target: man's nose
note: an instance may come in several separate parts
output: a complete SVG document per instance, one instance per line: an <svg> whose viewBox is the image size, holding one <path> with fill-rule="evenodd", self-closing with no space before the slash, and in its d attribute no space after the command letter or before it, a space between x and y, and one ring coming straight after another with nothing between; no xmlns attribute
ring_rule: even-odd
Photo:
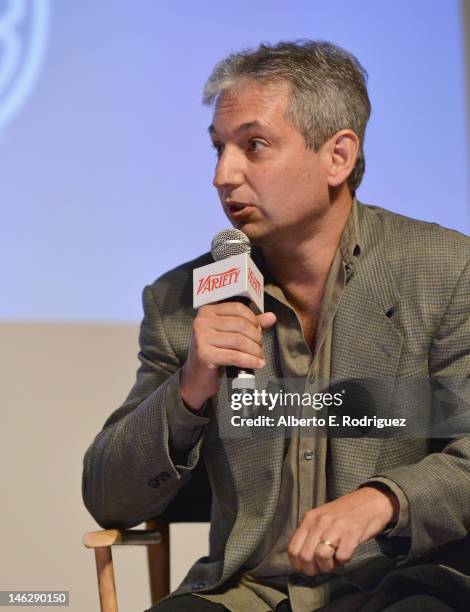
<svg viewBox="0 0 470 612"><path fill-rule="evenodd" d="M223 189L232 189L242 184L244 180L244 175L242 161L239 154L235 150L231 150L226 146L218 162L215 171L213 182L213 184L218 190Z"/></svg>

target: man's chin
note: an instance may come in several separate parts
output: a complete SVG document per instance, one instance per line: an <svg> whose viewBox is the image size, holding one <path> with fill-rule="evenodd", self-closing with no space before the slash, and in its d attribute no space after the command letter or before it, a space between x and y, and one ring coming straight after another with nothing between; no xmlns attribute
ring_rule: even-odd
<svg viewBox="0 0 470 612"><path fill-rule="evenodd" d="M248 237L252 245L261 247L269 238L269 231L265 228L261 227L259 224L247 222L232 222L233 227L240 230Z"/></svg>

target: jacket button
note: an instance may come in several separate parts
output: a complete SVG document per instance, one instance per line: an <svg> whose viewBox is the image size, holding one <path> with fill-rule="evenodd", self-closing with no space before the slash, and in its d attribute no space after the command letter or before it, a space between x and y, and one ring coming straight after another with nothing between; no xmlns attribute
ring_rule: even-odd
<svg viewBox="0 0 470 612"><path fill-rule="evenodd" d="M309 449L304 452L304 459L307 460L312 460L314 456L314 452L313 451Z"/></svg>

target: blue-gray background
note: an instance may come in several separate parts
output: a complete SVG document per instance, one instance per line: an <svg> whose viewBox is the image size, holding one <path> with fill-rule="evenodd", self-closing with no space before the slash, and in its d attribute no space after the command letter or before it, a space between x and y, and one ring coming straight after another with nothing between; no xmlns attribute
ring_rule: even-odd
<svg viewBox="0 0 470 612"><path fill-rule="evenodd" d="M45 45L30 81L30 92L0 132L0 242L0 320L133 322L141 319L141 288L166 270L208 249L213 234L228 225L211 184L215 161L206 130L212 115L200 102L203 84L215 62L231 51L267 40L318 38L334 41L356 54L368 72L373 113L366 137L367 174L358 194L360 199L407 215L436 222L468 233L470 222L463 31L458 0L338 0L334 3L312 0L287 2L240 0L236 3L214 1L126 0L50 0ZM0 19L17 4L24 14L17 27L25 63L38 0L0 0ZM7 54L7 41L0 39L0 73ZM7 95L0 90L0 112Z"/></svg>

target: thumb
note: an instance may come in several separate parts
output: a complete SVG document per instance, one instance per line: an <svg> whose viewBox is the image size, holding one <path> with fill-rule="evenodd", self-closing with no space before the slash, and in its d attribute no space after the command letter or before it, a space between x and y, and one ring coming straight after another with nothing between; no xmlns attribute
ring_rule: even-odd
<svg viewBox="0 0 470 612"><path fill-rule="evenodd" d="M273 312L267 312L256 316L261 327L264 329L267 329L273 326L276 322L277 321L276 316Z"/></svg>

